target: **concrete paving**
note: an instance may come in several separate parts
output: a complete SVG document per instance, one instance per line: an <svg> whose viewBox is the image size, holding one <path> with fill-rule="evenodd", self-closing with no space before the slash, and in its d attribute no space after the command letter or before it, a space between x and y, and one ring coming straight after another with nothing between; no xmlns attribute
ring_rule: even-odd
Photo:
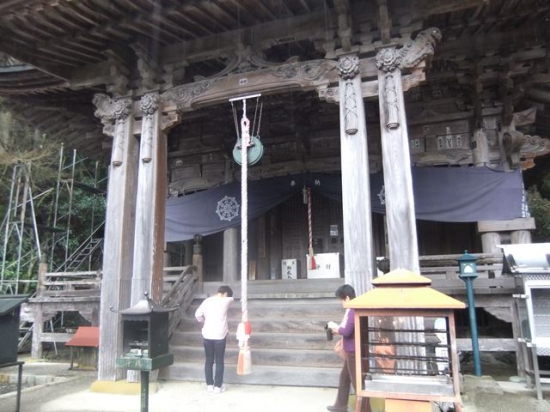
<svg viewBox="0 0 550 412"><path fill-rule="evenodd" d="M173 381L160 381L158 391L149 395L149 412L218 412L231 411L254 412L269 412L294 411L307 412L326 411L326 406L333 403L337 389L326 388L244 385L228 385L227 391L221 394L207 393L205 385L201 383ZM26 362L23 369L25 378L32 385L33 376L48 377L34 380L38 385L24 389L22 393L21 412L131 412L140 411L140 396L98 393L89 390L97 377L96 371L68 370L68 363L38 362ZM489 376L478 378L466 374L463 385L464 392L463 396L464 412L550 412L550 386L545 393L545 399L540 401L536 399L535 390L527 389L524 383L498 382ZM15 412L15 393L0 395L0 412ZM0 375L16 374L16 368L0 369Z"/></svg>

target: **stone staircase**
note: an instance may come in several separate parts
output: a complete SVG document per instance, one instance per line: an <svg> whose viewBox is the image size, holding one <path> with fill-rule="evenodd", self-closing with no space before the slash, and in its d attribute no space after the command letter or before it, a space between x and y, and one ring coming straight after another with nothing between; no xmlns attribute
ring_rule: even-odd
<svg viewBox="0 0 550 412"><path fill-rule="evenodd" d="M335 341L327 342L324 326L328 320L340 321L344 311L334 294L334 290L343 283L343 279L325 280L297 280L255 281L249 283L248 311L252 329L250 343L252 358L252 374L241 376L236 374L238 354L238 343L235 336L236 329L241 319L240 284L231 285L237 297L229 312L229 333L226 354L225 383L322 387L337 387L341 361L332 349ZM186 315L172 336L170 343L170 350L174 355L175 360L173 365L161 371L160 377L166 379L204 382L204 354L202 345L201 326L194 318L194 312L205 297L214 293L219 284L206 286L205 293L194 300Z"/></svg>

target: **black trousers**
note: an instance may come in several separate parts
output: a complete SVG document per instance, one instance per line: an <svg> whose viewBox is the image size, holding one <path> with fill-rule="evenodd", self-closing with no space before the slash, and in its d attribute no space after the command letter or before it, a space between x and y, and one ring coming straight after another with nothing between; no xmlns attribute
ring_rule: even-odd
<svg viewBox="0 0 550 412"><path fill-rule="evenodd" d="M345 409L348 405L348 401L351 387L356 391L356 359L355 352L351 353L346 353L346 358L340 374L339 385L336 400L334 406ZM368 399L364 399L361 406L361 411L366 412L370 410ZM356 401L359 401L358 397Z"/></svg>
<svg viewBox="0 0 550 412"><path fill-rule="evenodd" d="M207 385L212 386L221 387L223 383L224 369L224 360L226 345L226 338L218 340L203 339L205 354L205 376ZM215 377L213 373L213 367L214 363L216 364Z"/></svg>

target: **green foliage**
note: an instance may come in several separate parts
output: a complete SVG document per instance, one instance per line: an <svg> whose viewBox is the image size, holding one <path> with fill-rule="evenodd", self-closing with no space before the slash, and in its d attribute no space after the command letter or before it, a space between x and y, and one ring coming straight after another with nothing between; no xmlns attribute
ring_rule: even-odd
<svg viewBox="0 0 550 412"><path fill-rule="evenodd" d="M72 181L95 187L95 162L87 159L77 159L73 177L73 152L68 152L60 159L61 142L45 135L16 120L0 99L0 219L5 219L9 205L23 204L23 187L29 187L34 199L33 204L41 246L37 246L32 229L33 225L30 204L25 213L24 224L18 224L21 214L19 210L10 217L13 229L9 233L5 259L1 256L4 266L3 274L5 279L36 279L38 267L38 247L42 250L44 256L48 259L53 256L53 262L49 262L51 271L56 268L91 234L92 226L96 227L104 220L105 200L102 196L71 186ZM17 202L10 202L10 193L12 185L20 196ZM20 293L32 292L27 283L23 286L29 290L22 291L22 285L18 286ZM13 184L12 176L18 176L19 185ZM5 233L5 226L1 230L2 244ZM56 233L50 230L54 225L60 230ZM67 228L69 228L68 250L66 240ZM59 170L60 161L63 167L60 174ZM2 247L0 254L4 252Z"/></svg>
<svg viewBox="0 0 550 412"><path fill-rule="evenodd" d="M72 190L72 199L70 199L70 193L68 189L60 193L58 213L59 218L57 222L57 226L64 229L69 228L68 249L67 248L67 243L66 232L57 238L64 237L56 245L54 249L54 262L51 262L53 267L59 267L63 262L66 254L70 256L92 233L104 220L106 205L106 201L105 197L77 187ZM81 176L78 182L93 188L95 184L93 178L89 176ZM102 237L103 234L101 230L94 237Z"/></svg>
<svg viewBox="0 0 550 412"><path fill-rule="evenodd" d="M527 199L531 216L535 219L536 229L533 235L533 242L550 242L550 200L544 198L539 191L537 186L533 185L527 192Z"/></svg>
<svg viewBox="0 0 550 412"><path fill-rule="evenodd" d="M32 164L35 168L37 182L49 179L55 175L55 167L52 175L52 168L55 164L55 154L59 145L56 141L43 135L24 124L14 119L12 113L5 108L0 101L0 166L4 171L8 171L14 166L18 164L24 164L28 165Z"/></svg>

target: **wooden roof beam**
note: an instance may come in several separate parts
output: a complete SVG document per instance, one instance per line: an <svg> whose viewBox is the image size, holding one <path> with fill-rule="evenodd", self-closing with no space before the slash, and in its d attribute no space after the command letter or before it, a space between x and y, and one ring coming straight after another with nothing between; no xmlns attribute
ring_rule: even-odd
<svg viewBox="0 0 550 412"><path fill-rule="evenodd" d="M226 19L229 21L236 21L237 19L226 10L224 8L222 4L214 3L209 3L214 7L215 7L218 13L222 16L224 20Z"/></svg>
<svg viewBox="0 0 550 412"><path fill-rule="evenodd" d="M308 0L299 0L299 2L307 13L311 12L311 8L307 1Z"/></svg>
<svg viewBox="0 0 550 412"><path fill-rule="evenodd" d="M230 0L233 5L238 9L237 13L241 15L242 16L243 14L247 16L249 21L253 21L255 23L253 24L258 24L262 21L260 17L255 13L247 8L237 0Z"/></svg>
<svg viewBox="0 0 550 412"><path fill-rule="evenodd" d="M312 33L324 33L326 29L326 14L321 11L304 16L298 16L267 23L243 29L229 31L225 33L165 46L161 52L163 64L177 63L183 58L192 63L198 61L211 59L225 53L232 53L237 47L235 39L255 39L266 49L283 42L297 42L303 40L312 40ZM289 27L297 28L289 34Z"/></svg>
<svg viewBox="0 0 550 412"><path fill-rule="evenodd" d="M345 52L351 51L352 41L352 22L351 18L349 0L334 0L334 4L337 12L338 18L338 32L337 32L341 42L342 48Z"/></svg>
<svg viewBox="0 0 550 412"><path fill-rule="evenodd" d="M418 10L417 17L421 17L425 18L429 15L434 15L438 14L451 13L462 10L487 5L490 0L457 0L451 1L429 0L413 0L413 10Z"/></svg>
<svg viewBox="0 0 550 412"><path fill-rule="evenodd" d="M202 8L206 6L202 5L202 7L196 7L196 12L200 13L202 19L203 19L210 22L214 27L219 26L223 31L227 31L232 29L227 25L223 23L222 23L220 19L217 19L211 16L211 13L207 10L203 11ZM209 3L204 3L207 4Z"/></svg>
<svg viewBox="0 0 550 412"><path fill-rule="evenodd" d="M378 22L379 28L382 44L389 44L391 40L391 34L392 20L391 20L388 8L387 0L378 0Z"/></svg>
<svg viewBox="0 0 550 412"><path fill-rule="evenodd" d="M185 15L179 10L172 10L167 14L172 14L183 20L188 24L193 27L193 26L197 28L208 35L213 35L213 32L201 23L196 21ZM181 29L190 37L197 38L197 34L195 30L190 30L183 27Z"/></svg>
<svg viewBox="0 0 550 412"><path fill-rule="evenodd" d="M264 5L262 1L256 1L255 4L263 13L267 14L269 18L273 19L277 19L277 16L268 8Z"/></svg>
<svg viewBox="0 0 550 412"><path fill-rule="evenodd" d="M293 16L294 14L288 5L286 4L285 0L279 0L278 4L284 9L285 13L289 16ZM295 0L291 0L293 1Z"/></svg>
<svg viewBox="0 0 550 412"><path fill-rule="evenodd" d="M24 52L22 47L17 47L12 40L5 36L0 36L0 51L5 53L21 62L26 63L45 73L62 80L67 81L70 77L70 68L63 66L46 62L45 60L40 58L30 47Z"/></svg>
<svg viewBox="0 0 550 412"><path fill-rule="evenodd" d="M436 59L442 56L447 56L470 55L476 53L484 55L487 50L498 51L502 49L508 50L516 48L518 49L525 48L525 44L542 44L550 33L550 28L548 24L541 23L536 25L532 25L522 30L485 34L480 34L473 36L464 37L460 39L452 41L443 41L438 45L437 52L434 57Z"/></svg>
<svg viewBox="0 0 550 412"><path fill-rule="evenodd" d="M512 97L511 95L513 90L513 81L511 77L511 73L513 64L513 60L511 60L502 65L502 71L500 75L500 82L499 87L500 91L500 95L503 105L502 117L502 121L504 126L508 126L512 123L513 117L514 107Z"/></svg>
<svg viewBox="0 0 550 412"><path fill-rule="evenodd" d="M160 15L153 15L153 19L160 23L162 25L166 26L166 30L171 29L171 35L174 35L177 39L178 42L184 39L185 35L189 35L189 31L185 30L179 25L173 22L168 16Z"/></svg>

